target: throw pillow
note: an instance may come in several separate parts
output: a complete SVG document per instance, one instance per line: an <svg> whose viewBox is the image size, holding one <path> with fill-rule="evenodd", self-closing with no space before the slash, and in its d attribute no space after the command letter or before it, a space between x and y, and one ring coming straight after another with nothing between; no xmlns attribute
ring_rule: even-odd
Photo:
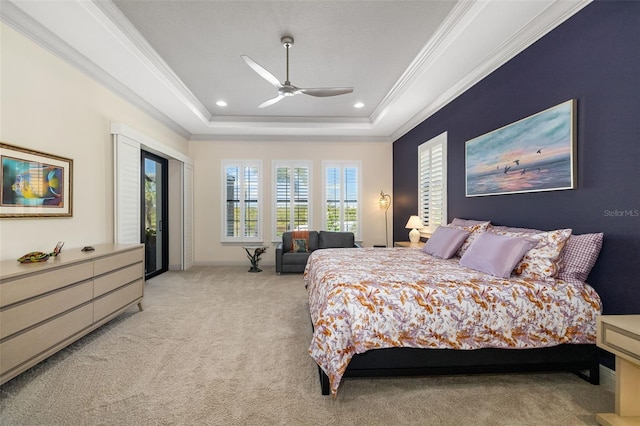
<svg viewBox="0 0 640 426"><path fill-rule="evenodd" d="M585 282L599 255L603 241L603 233L594 233L590 234L573 235L569 237L562 253L562 265L557 278L567 281L573 279Z"/></svg>
<svg viewBox="0 0 640 426"><path fill-rule="evenodd" d="M309 240L310 238L309 231L291 231L291 249L289 249L293 252L297 252L297 249L295 244L295 240L300 239L304 239L306 243L307 250L308 252L309 244Z"/></svg>
<svg viewBox="0 0 640 426"><path fill-rule="evenodd" d="M512 228L490 227L489 232L499 235L518 237L525 237L536 241L536 246L524 255L522 259L516 266L513 272L520 277L541 280L556 277L560 269L561 259L561 253L564 246L572 231L571 229L561 229L552 231L532 233L537 230Z"/></svg>
<svg viewBox="0 0 640 426"><path fill-rule="evenodd" d="M486 221L469 219L455 218L454 218L450 224L451 225L460 226L464 227L465 226L472 226L482 224L488 222Z"/></svg>
<svg viewBox="0 0 640 426"><path fill-rule="evenodd" d="M514 273L524 278L530 278L538 280L556 277L560 269L562 249L571 235L572 229L562 229L529 236L528 237L537 241L536 246L525 254L523 258L515 268Z"/></svg>
<svg viewBox="0 0 640 426"><path fill-rule="evenodd" d="M464 242L470 233L465 230L449 227L439 226L427 241L422 250L424 252L439 258L448 259L452 257Z"/></svg>
<svg viewBox="0 0 640 426"><path fill-rule="evenodd" d="M484 232L479 235L464 254L460 260L459 265L492 275L504 278L509 278L515 266L522 258L526 252L536 245L536 241L526 238L505 236Z"/></svg>
<svg viewBox="0 0 640 426"><path fill-rule="evenodd" d="M451 224L445 226L460 229L469 232L469 234L456 253L457 257L462 257L466 251L470 246L473 242L477 236L486 231L490 225L490 221L485 221L487 222L482 222L471 225L461 226Z"/></svg>
<svg viewBox="0 0 640 426"><path fill-rule="evenodd" d="M294 249L293 251L298 253L302 252L306 252L308 251L307 246L307 240L305 239L294 239L293 242Z"/></svg>

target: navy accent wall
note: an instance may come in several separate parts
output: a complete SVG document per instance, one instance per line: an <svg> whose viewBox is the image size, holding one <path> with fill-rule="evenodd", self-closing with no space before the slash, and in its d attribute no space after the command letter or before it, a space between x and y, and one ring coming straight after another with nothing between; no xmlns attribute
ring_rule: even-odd
<svg viewBox="0 0 640 426"><path fill-rule="evenodd" d="M602 297L605 314L640 313L640 1L595 1L395 142L393 148L394 240L408 240L404 226L409 216L417 213L417 146L447 130L448 134L448 220L455 217L490 220L495 224L543 229L572 228L574 233L605 232L604 245L597 263L588 280ZM465 141L486 133L568 100L577 99L577 189L573 190L465 198Z"/></svg>

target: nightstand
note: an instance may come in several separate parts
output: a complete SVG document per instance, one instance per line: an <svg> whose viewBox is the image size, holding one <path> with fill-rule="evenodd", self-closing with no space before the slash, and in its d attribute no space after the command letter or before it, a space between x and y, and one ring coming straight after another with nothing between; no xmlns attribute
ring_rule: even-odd
<svg viewBox="0 0 640 426"><path fill-rule="evenodd" d="M419 241L421 242L415 243L415 244L408 241L395 241L394 243L394 247L411 248L420 248L424 246L426 242Z"/></svg>
<svg viewBox="0 0 640 426"><path fill-rule="evenodd" d="M602 425L640 425L640 315L602 315L597 317L597 346L615 355L616 384L615 389L615 413L598 413L595 420Z"/></svg>

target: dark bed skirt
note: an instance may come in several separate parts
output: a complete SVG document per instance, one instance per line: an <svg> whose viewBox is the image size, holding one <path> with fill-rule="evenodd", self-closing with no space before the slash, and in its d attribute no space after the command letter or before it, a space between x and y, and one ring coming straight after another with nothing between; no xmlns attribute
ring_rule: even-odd
<svg viewBox="0 0 640 426"><path fill-rule="evenodd" d="M354 355L343 377L374 377L467 374L488 373L523 372L566 371L575 373L584 379L595 385L599 384L599 364L596 344L565 344L552 347L531 349L497 349L491 348L472 350L398 348L377 349ZM322 395L330 394L329 379L319 367Z"/></svg>

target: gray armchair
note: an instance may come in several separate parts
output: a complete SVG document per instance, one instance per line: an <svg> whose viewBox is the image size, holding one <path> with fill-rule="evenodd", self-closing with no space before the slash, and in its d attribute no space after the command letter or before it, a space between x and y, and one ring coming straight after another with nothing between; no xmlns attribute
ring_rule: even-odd
<svg viewBox="0 0 640 426"><path fill-rule="evenodd" d="M318 249L343 248L353 248L360 247L355 241L354 234L349 232L309 231L309 243L306 252L298 252L292 251L293 243L291 231L283 233L283 240L276 248L276 271L278 274L283 273L303 273L308 259L312 252Z"/></svg>

